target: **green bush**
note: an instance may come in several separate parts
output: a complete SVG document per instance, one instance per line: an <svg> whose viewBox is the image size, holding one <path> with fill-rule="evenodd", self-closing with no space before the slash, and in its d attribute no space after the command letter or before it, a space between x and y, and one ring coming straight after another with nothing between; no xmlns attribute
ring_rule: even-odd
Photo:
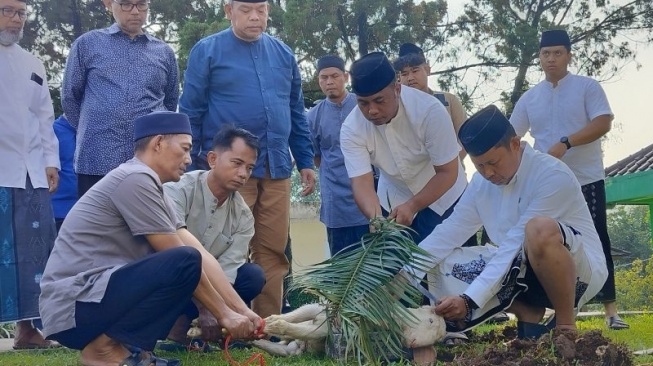
<svg viewBox="0 0 653 366"><path fill-rule="evenodd" d="M648 311L653 310L653 257L643 261L639 259L634 260L630 266L615 271L615 278L617 294L617 299L620 309L627 310L644 310Z"/></svg>

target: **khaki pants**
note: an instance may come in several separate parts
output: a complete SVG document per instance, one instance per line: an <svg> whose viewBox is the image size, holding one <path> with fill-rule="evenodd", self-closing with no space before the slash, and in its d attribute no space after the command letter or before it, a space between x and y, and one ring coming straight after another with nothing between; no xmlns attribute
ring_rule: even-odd
<svg viewBox="0 0 653 366"><path fill-rule="evenodd" d="M289 262L284 252L288 239L290 203L290 179L250 178L246 184L239 191L252 211L255 221L255 233L250 243L250 253L252 262L260 265L265 273L266 283L261 292L254 300L252 306L253 311L263 318L275 314L280 314L281 310L283 293L283 281L288 272Z"/></svg>

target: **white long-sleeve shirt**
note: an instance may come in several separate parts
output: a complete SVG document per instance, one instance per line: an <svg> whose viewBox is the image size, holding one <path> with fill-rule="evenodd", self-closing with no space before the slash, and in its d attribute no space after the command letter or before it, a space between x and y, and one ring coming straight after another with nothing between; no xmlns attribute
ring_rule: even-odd
<svg viewBox="0 0 653 366"><path fill-rule="evenodd" d="M48 188L48 184L45 169L50 166L60 169L58 150L58 141L53 131L54 112L47 84L45 69L42 63L33 55L15 44L10 46L0 46L0 187L25 188L28 174L34 188Z"/></svg>
<svg viewBox="0 0 653 366"><path fill-rule="evenodd" d="M519 168L508 185L497 186L476 173L451 215L418 245L433 256L432 267L436 266L462 244L483 225L493 243L498 245L497 252L481 273L470 285L465 292L479 307L483 307L500 289L503 280L515 257L522 249L525 236L525 226L533 217L549 217L561 223L571 226L582 234L582 239L574 244L582 246L582 251L574 247L569 249L576 264L583 259L578 257L584 253L592 267L591 278L579 278L589 286L579 304L587 302L602 286L607 276L607 269L601 243L581 191L580 186L571 170L562 162L548 155L535 151L527 143L522 143L523 153ZM424 276L423 272L415 275Z"/></svg>

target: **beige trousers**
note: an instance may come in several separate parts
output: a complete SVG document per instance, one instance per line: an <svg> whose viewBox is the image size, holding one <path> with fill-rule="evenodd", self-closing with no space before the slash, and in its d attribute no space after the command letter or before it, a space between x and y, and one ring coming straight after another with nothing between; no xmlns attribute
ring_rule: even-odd
<svg viewBox="0 0 653 366"><path fill-rule="evenodd" d="M285 253L285 249L288 239L290 202L290 179L251 178L239 191L252 211L255 221L255 233L250 242L250 254L252 262L261 266L265 273L266 283L262 290L261 294L254 299L252 306L253 311L263 318L275 314L280 314L282 305L283 291L283 282L289 268L289 263Z"/></svg>

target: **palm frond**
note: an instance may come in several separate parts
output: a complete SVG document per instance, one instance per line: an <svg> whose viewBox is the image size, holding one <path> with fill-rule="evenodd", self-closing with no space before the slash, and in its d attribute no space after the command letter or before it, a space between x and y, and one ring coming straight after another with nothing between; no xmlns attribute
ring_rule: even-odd
<svg viewBox="0 0 653 366"><path fill-rule="evenodd" d="M346 345L345 358L354 357L361 365L363 362L377 364L380 357L386 360L390 357L397 357L401 355L402 327L415 320L400 301L412 307L420 306L414 299L421 299L421 295L415 287L402 285L393 280L402 268L409 264L424 271L428 269L424 260L430 256L415 244L408 232L409 228L388 220L377 220L372 223L378 228L375 232L367 234L361 239L360 247L347 252L341 252L329 259L295 275L293 279L293 289L319 296L327 302L327 309L330 322L336 329L329 328L331 337L335 331L340 332Z"/></svg>

